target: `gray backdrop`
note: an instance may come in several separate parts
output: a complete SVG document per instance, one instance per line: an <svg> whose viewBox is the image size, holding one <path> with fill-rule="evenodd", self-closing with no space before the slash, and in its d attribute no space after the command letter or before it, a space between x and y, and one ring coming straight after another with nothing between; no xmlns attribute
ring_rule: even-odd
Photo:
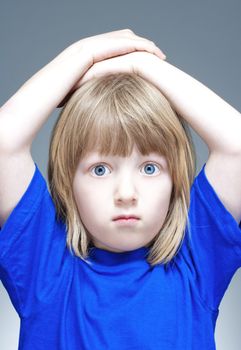
<svg viewBox="0 0 241 350"><path fill-rule="evenodd" d="M241 111L241 68L240 64L241 54L240 36L241 30L241 0L215 0L209 1L181 0L159 0L147 2L143 0L99 1L72 0L68 1L57 0L27 1L8 0L0 3L0 37L1 41L0 52L0 106L4 103L26 80L46 64L68 45L82 38L118 29L130 28L137 34L153 40L167 55L168 61L191 75L209 87L237 109ZM241 348L241 334L240 330L241 320L241 274L239 269L233 279L221 304L215 337L218 350L237 350ZM17 350L20 320L10 301L7 293L1 283L0 288L0 350ZM59 111L55 111L41 130L33 144L32 155L46 179L47 162L50 132ZM193 133L198 159L198 170L207 158L207 148L199 137Z"/></svg>

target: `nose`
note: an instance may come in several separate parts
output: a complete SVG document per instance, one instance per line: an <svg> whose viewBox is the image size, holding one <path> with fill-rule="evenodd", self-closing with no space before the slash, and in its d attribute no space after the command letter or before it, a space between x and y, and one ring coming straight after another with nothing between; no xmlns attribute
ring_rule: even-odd
<svg viewBox="0 0 241 350"><path fill-rule="evenodd" d="M127 176L123 176L117 180L114 197L116 203L131 204L135 203L137 200L137 194L136 187L134 183L134 179L129 175L125 175Z"/></svg>

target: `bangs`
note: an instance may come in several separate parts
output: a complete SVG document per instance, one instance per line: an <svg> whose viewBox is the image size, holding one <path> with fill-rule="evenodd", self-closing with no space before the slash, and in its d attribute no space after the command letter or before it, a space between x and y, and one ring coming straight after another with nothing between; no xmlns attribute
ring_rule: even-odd
<svg viewBox="0 0 241 350"><path fill-rule="evenodd" d="M161 125L161 119L156 117L156 113L140 106L140 102L134 101L130 97L126 98L126 94L121 97L119 92L118 98L112 95L97 104L95 110L87 111L88 118L80 118L82 124L78 126L79 134L76 139L80 142L78 149L81 150L81 156L84 157L88 152L97 151L102 155L109 155L125 157L130 156L135 144L141 154L146 155L152 152L156 152L167 157L168 151L168 146L170 143L170 131L164 125Z"/></svg>
<svg viewBox="0 0 241 350"><path fill-rule="evenodd" d="M88 132L85 139L83 139L85 152L96 150L103 155L109 155L125 157L131 154L134 144L136 145L140 153L145 155L151 152L166 153L164 140L161 134L156 127L139 123L129 116L123 115L121 117L117 115L116 116L112 115L106 115L102 117L95 118L88 128Z"/></svg>

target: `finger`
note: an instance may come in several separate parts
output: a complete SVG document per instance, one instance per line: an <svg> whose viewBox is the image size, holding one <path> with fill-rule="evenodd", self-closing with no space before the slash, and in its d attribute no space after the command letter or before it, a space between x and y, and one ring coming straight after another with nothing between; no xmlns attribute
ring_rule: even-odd
<svg viewBox="0 0 241 350"><path fill-rule="evenodd" d="M133 42L133 51L146 51L153 54L157 56L161 59L163 60L166 59L166 55L156 46L154 42L144 39L134 39Z"/></svg>
<svg viewBox="0 0 241 350"><path fill-rule="evenodd" d="M112 37L114 36L112 35L122 38L124 37L132 40L136 42L137 48L137 50L143 51L141 50L147 51L156 55L160 58L164 60L166 59L166 56L164 52L152 41L136 34L130 29L122 29L124 30L119 30L111 32L104 34Z"/></svg>
<svg viewBox="0 0 241 350"><path fill-rule="evenodd" d="M124 29L126 30L119 31L117 32L121 32L121 34L128 36L133 37L134 40L138 40L142 41L148 45L148 47L152 48L154 48L150 50L152 51L147 50L150 52L156 54L159 58L164 59L166 59L166 56L162 50L152 41L147 38L140 36L139 36L133 32L133 31L129 29Z"/></svg>

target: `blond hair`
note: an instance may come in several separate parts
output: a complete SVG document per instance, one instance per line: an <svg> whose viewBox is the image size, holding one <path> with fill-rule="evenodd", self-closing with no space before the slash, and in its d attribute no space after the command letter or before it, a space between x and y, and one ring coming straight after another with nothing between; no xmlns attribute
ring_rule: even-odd
<svg viewBox="0 0 241 350"><path fill-rule="evenodd" d="M188 211L190 203L190 189L195 176L196 162L194 146L188 126L184 120L174 111L165 96L152 84L134 73L117 73L107 75L89 80L75 91L62 110L52 131L49 153L48 172L48 178L50 190L56 209L57 217L66 223L67 237L67 245L72 253L84 260L88 257L91 240L80 218L72 189L74 175L79 162L88 152L97 148L101 154L108 155L129 156L135 144L143 155L153 152L157 152L166 157L168 167L173 183L173 188L168 212L160 231L148 245L149 253L147 260L152 266L162 263L168 263L176 255L184 237L186 227L188 223Z"/></svg>

